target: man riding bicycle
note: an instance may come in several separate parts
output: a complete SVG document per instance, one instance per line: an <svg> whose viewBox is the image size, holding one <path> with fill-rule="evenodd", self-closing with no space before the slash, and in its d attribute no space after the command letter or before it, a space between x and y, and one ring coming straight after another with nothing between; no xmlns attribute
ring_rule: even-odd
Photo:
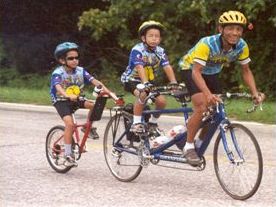
<svg viewBox="0 0 276 207"><path fill-rule="evenodd" d="M242 76L244 81L250 90L255 103L258 104L264 100L265 96L257 90L254 77L249 66L250 59L249 56L249 49L247 43L241 38L244 30L247 25L247 20L242 12L236 11L225 11L219 18L218 25L219 34L204 37L180 60L179 65L182 71L181 77L182 77L190 93L194 112L190 118L187 125L187 141L184 150L184 155L189 163L193 165L199 164L200 160L194 148L201 145L205 129L203 128L198 138L194 140L195 136L199 129L203 114L207 109L207 107L222 101L216 94L222 93L218 76L224 66L232 62L237 61L240 63L242 70Z"/></svg>

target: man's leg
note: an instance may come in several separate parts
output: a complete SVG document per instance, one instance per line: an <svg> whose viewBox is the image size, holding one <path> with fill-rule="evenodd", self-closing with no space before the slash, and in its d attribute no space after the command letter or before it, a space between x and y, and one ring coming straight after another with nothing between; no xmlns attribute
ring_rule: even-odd
<svg viewBox="0 0 276 207"><path fill-rule="evenodd" d="M201 122L202 118L202 114L206 111L206 102L203 93L197 93L192 96L193 112L192 116L190 117L188 122L187 125L187 141L184 148L184 154L190 164L198 164L200 160L200 159L196 153L194 143L194 139L199 129Z"/></svg>

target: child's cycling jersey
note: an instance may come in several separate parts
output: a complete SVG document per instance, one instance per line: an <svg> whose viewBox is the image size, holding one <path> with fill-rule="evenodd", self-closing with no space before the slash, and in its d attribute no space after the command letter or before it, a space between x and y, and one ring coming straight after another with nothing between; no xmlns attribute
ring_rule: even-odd
<svg viewBox="0 0 276 207"><path fill-rule="evenodd" d="M223 51L222 46L221 33L216 35L210 36L202 38L193 48L189 50L187 54L179 61L179 65L182 70L193 69L193 63L196 62L204 66L202 73L207 75L219 73L226 64L226 66L231 62L238 60L242 64L246 64L251 61L249 57L249 49L247 43L241 38L235 46L231 50L227 51Z"/></svg>
<svg viewBox="0 0 276 207"><path fill-rule="evenodd" d="M73 70L68 73L63 66L59 66L54 70L52 74L51 79L50 93L53 105L59 98L63 98L62 97L59 93L58 95L55 85L60 84L62 88L66 91L69 87L81 89L85 86L83 85L91 82L94 78L94 77L89 74L86 70L81 67L77 67Z"/></svg>
<svg viewBox="0 0 276 207"><path fill-rule="evenodd" d="M140 79L138 73L138 71L134 68L138 65L142 65L144 67L147 77L148 80L150 81L154 79L156 75L157 70L160 66L164 67L167 65L169 65L169 61L167 56L163 48L159 46L158 46L153 50L149 50L145 44L143 43L137 43L132 49L129 58L129 62L127 67L125 71L122 75L120 80L124 83L130 81L140 81Z"/></svg>

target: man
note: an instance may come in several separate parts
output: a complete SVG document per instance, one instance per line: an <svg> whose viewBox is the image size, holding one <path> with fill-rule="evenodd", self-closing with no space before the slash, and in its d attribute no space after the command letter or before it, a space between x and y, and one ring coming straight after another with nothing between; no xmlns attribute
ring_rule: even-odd
<svg viewBox="0 0 276 207"><path fill-rule="evenodd" d="M200 159L195 151L195 147L200 147L204 133L204 127L196 141L194 136L197 134L202 118L202 114L206 111L207 107L222 101L216 94L222 93L218 76L224 65L237 61L240 63L242 70L242 76L245 83L249 88L255 103L259 104L263 101L265 97L263 93L258 92L253 75L249 66L250 59L249 56L249 49L247 43L241 38L244 30L247 25L247 21L244 15L238 11L229 11L223 13L219 18L218 25L219 34L202 38L180 61L179 64L182 70L182 77L190 93L194 112L190 118L187 127L187 141L184 150L184 155L189 163L192 165L196 165L200 163Z"/></svg>

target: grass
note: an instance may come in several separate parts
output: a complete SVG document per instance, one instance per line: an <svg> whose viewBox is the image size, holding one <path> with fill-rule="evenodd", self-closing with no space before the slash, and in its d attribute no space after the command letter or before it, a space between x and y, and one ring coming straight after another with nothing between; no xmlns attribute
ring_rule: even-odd
<svg viewBox="0 0 276 207"><path fill-rule="evenodd" d="M269 124L275 124L276 116L276 106L275 102L268 102L268 101L263 104L263 111L258 110L253 113L246 113L246 110L252 106L251 101L247 100L231 100L226 102L226 108L229 118L236 120L245 121L252 121ZM50 97L48 88L36 89L21 88L1 87L0 90L0 102L23 103L29 104L46 105L51 105ZM167 108L173 108L180 107L180 104L172 98L167 99L168 105L167 103ZM129 94L124 96L125 103L134 103L134 97ZM107 107L112 107L112 102L108 100ZM88 92L86 95L89 98L93 98Z"/></svg>

